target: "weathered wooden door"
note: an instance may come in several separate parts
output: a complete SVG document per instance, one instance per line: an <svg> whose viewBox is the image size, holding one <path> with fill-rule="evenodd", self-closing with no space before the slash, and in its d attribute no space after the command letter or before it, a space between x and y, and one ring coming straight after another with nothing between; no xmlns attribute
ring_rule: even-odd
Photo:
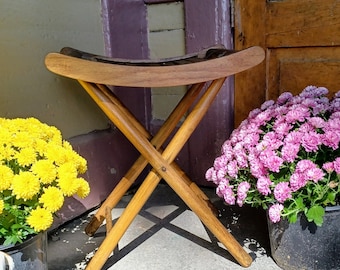
<svg viewBox="0 0 340 270"><path fill-rule="evenodd" d="M235 78L235 125L239 124L248 114L250 110L258 106L266 99L275 99L281 92L290 91L296 94L308 85L325 86L333 93L340 89L340 0L283 0L279 1L261 0L250 1L244 0L235 0L235 49L242 49L254 45L259 45L266 49L266 61L256 68L238 75Z"/></svg>

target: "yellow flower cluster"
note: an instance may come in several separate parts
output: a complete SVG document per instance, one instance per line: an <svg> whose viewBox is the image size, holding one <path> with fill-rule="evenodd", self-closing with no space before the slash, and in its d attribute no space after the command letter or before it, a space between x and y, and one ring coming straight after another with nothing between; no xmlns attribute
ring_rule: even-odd
<svg viewBox="0 0 340 270"><path fill-rule="evenodd" d="M90 191L89 183L77 175L87 172L87 161L74 151L69 143L63 140L60 131L56 128L42 123L35 118L19 119L11 119L0 118L0 227L7 222L4 212L10 209L22 210L25 215L25 221L36 233L47 229L53 224L53 214L61 208L64 202L64 197L69 196L77 195L82 198L86 197ZM20 212L11 210L11 215L17 212L20 216Z"/></svg>

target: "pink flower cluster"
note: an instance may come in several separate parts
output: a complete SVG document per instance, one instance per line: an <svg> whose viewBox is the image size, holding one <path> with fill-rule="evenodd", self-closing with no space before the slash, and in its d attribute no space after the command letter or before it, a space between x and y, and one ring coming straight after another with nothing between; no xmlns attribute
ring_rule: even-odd
<svg viewBox="0 0 340 270"><path fill-rule="evenodd" d="M326 96L328 90L323 87L308 86L299 95L295 96L287 92L280 95L276 102L267 100L261 107L250 112L248 118L242 122L238 128L233 131L230 137L223 145L221 150L222 154L216 158L213 166L206 173L206 180L214 182L217 186L217 194L225 200L230 206L237 203L240 207L245 203L256 205L252 198L255 191L259 200L269 206L269 218L274 222L278 222L286 201L293 200L300 190L304 188L309 181L316 183L325 178L327 174L333 172L340 173L340 158L336 156L321 155L325 152L331 152L339 149L340 137L340 90L331 101Z"/></svg>

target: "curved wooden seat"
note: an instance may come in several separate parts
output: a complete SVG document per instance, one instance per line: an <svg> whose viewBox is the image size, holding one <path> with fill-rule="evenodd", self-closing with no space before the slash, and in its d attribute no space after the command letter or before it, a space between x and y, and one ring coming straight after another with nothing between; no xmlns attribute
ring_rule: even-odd
<svg viewBox="0 0 340 270"><path fill-rule="evenodd" d="M227 50L223 47L217 45L201 52L180 57L157 60L135 60L115 59L84 52L70 48L63 48L60 53L51 53L46 56L45 62L48 69L57 74L78 80L83 87L108 117L135 147L141 155L103 203L84 231L89 235L93 235L106 218L110 224L110 213L143 170L149 163L152 168L122 214L113 227L107 226L108 234L90 262L86 269L91 270L101 269L110 254L158 184L162 178L196 214L217 239L226 247L228 251L242 266L247 267L253 262L251 258L215 215L208 198L185 174L175 162L176 157L206 113L222 86L226 77L252 68L264 60L264 51L259 47L253 47L238 52ZM155 87L176 86L179 85L192 85L156 134L152 136L148 131L124 105L108 86ZM173 135L164 149L164 143ZM186 120L181 121L184 115Z"/></svg>
<svg viewBox="0 0 340 270"><path fill-rule="evenodd" d="M227 50L222 47L213 47L196 54L192 54L181 57L172 58L157 60L135 60L117 59L100 56L84 52L70 48L65 48L59 53L51 53L46 56L45 63L48 69L53 72L60 75L79 80L102 84L118 86L145 87L160 87L184 85L190 85L196 83L209 81L229 76L246 70L254 66L263 61L264 57L264 52L262 48L255 46L239 52Z"/></svg>

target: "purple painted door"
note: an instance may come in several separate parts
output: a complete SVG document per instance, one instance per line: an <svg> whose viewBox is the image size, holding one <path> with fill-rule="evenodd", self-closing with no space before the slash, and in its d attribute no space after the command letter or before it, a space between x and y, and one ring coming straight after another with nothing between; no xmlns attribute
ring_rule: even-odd
<svg viewBox="0 0 340 270"><path fill-rule="evenodd" d="M233 124L233 106L234 102L233 83L232 78L228 78L219 94L202 121L192 136L189 141L189 169L188 173L193 181L200 185L212 185L205 180L205 172L212 164L215 157L220 154L221 146L230 134ZM222 44L228 48L232 49L232 37L230 23L230 6L229 1L224 1L185 0L186 30L186 42L187 52L190 53L215 44Z"/></svg>
<svg viewBox="0 0 340 270"><path fill-rule="evenodd" d="M233 79L229 78L209 111L192 136L180 155L178 162L192 180L201 185L212 185L205 180L205 172L212 164L215 157L220 154L221 145L231 132L233 121ZM140 59L149 57L147 30L147 22L146 3L175 2L167 0L150 0L146 1L140 0L102 0L105 42L107 55L116 57ZM215 44L223 44L228 48L232 48L232 37L230 23L229 1L184 0L186 24L186 47L187 53L194 52ZM126 105L147 128L151 128L151 100L150 89L137 89L115 88L114 90ZM135 154L135 151L131 150L131 154Z"/></svg>

